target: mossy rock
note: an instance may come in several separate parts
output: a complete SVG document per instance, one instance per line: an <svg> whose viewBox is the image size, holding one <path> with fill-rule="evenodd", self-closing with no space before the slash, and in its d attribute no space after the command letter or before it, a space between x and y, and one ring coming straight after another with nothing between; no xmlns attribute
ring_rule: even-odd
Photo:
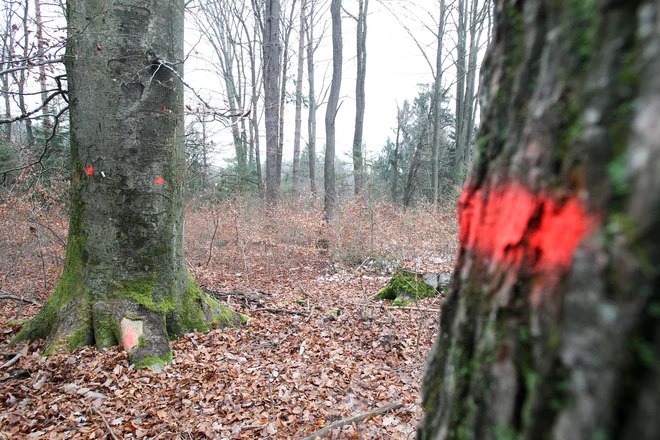
<svg viewBox="0 0 660 440"><path fill-rule="evenodd" d="M450 274L426 274L400 270L395 272L387 286L380 290L374 297L380 299L394 300L399 304L406 304L412 300L420 299L435 296L440 293L444 292L449 282Z"/></svg>

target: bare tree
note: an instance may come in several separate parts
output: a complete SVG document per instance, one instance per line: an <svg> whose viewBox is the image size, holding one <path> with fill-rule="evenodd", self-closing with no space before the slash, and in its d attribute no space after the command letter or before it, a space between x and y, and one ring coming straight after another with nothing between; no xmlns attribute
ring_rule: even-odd
<svg viewBox="0 0 660 440"><path fill-rule="evenodd" d="M293 30L293 19L297 0L292 0L290 12L286 20L283 20L283 45L281 63L282 72L281 73L280 93L279 97L280 101L279 120L279 131L277 160L277 174L278 188L281 184L284 141L284 111L286 100L288 73L290 57L290 52L289 47L291 34Z"/></svg>
<svg viewBox="0 0 660 440"><path fill-rule="evenodd" d="M324 203L325 217L326 221L334 219L336 215L337 203L337 198L335 168L335 151L336 131L335 122L338 109L342 75L343 50L341 18L341 0L332 0L330 8L332 19L332 32L333 66L332 80L327 108L325 118L326 140L326 147L324 169Z"/></svg>
<svg viewBox="0 0 660 440"><path fill-rule="evenodd" d="M294 142L293 161L292 184L292 194L294 201L300 196L300 151L301 137L302 115L302 87L304 72L305 33L305 23L306 5L308 0L301 0L300 9L298 41L298 59L296 83L295 110L295 123Z"/></svg>
<svg viewBox="0 0 660 440"><path fill-rule="evenodd" d="M366 46L367 26L368 0L358 0L358 10L357 17L344 9L344 11L356 21L357 27L357 64L356 87L356 113L352 152L354 176L354 187L355 195L361 194L364 176L363 166L363 156L362 143L364 122L365 104L365 95L366 61L367 57Z"/></svg>
<svg viewBox="0 0 660 440"><path fill-rule="evenodd" d="M440 111L443 100L443 87L442 83L443 73L443 57L444 35L445 15L446 9L445 0L440 0L440 4L438 24L436 65L434 83L434 133L432 149L432 191L433 197L432 202L437 204L438 198L439 184L438 180L439 176L439 156L442 137L442 112Z"/></svg>
<svg viewBox="0 0 660 440"><path fill-rule="evenodd" d="M247 88L243 56L243 39L245 35L241 28L245 23L245 8L242 2L221 0L201 2L198 6L199 13L193 15L199 29L213 49L216 56L218 73L224 84L229 115L228 123L232 134L236 160L239 170L246 169L248 158L245 119L241 117L247 106L246 97Z"/></svg>
<svg viewBox="0 0 660 440"><path fill-rule="evenodd" d="M278 176L279 126L279 110L280 104L279 97L280 75L281 71L280 64L280 0L266 0L263 17L263 54L264 102L266 137L266 198L269 203L274 203L278 200L279 194ZM257 11L256 0L252 0Z"/></svg>
<svg viewBox="0 0 660 440"><path fill-rule="evenodd" d="M311 195L315 196L317 192L316 181L316 145L317 125L316 116L317 110L321 102L320 96L325 94L323 86L317 97L315 78L315 54L323 39L325 32L325 26L319 36L315 37L314 30L323 16L322 8L323 4L319 5L319 0L309 0L309 12L306 18L306 27L307 41L306 50L307 54L308 84L309 89L308 96L308 151L310 186Z"/></svg>

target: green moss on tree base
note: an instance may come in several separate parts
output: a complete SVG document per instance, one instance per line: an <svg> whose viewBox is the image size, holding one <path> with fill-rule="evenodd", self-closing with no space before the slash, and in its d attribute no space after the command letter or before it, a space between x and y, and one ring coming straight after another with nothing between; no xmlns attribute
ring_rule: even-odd
<svg viewBox="0 0 660 440"><path fill-rule="evenodd" d="M175 310L175 301L170 297L156 297L155 292L157 282L155 278L149 278L151 279L135 280L127 282L118 283L117 290L117 296L121 298L128 298L142 305L150 310L161 313L168 313Z"/></svg>
<svg viewBox="0 0 660 440"><path fill-rule="evenodd" d="M146 357L140 361L134 363L136 368L155 368L153 367L161 368L165 365L173 360L173 355L171 351L167 355L162 358L156 357Z"/></svg>

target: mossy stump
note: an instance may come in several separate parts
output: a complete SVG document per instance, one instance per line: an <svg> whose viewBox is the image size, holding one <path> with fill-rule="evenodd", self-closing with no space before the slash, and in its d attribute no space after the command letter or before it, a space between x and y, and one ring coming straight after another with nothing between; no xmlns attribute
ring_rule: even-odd
<svg viewBox="0 0 660 440"><path fill-rule="evenodd" d="M435 296L444 291L449 281L450 275L444 274L430 273L426 274L403 270L398 270L393 275L391 280L386 286L376 293L375 298L380 299L392 300L395 305L404 305L411 301L425 298Z"/></svg>

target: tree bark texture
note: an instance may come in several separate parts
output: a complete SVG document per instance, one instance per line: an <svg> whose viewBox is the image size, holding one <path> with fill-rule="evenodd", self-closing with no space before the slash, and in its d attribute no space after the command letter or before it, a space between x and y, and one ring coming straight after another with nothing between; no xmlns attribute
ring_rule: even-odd
<svg viewBox="0 0 660 440"><path fill-rule="evenodd" d="M353 145L354 189L355 195L359 195L362 190L364 177L363 164L363 156L362 143L364 122L365 102L366 56L367 58L366 47L367 25L368 0L358 0L359 9L357 19L357 66L356 89L356 112Z"/></svg>
<svg viewBox="0 0 660 440"><path fill-rule="evenodd" d="M335 150L336 130L335 121L338 110L338 106L342 77L343 47L342 38L341 15L341 0L332 0L330 8L332 17L333 68L332 80L325 118L326 142L326 147L324 169L324 202L325 218L327 221L335 218L337 206L337 198L335 168Z"/></svg>
<svg viewBox="0 0 660 440"><path fill-rule="evenodd" d="M660 284L660 123L660 1L504 0L495 4L494 38L485 62L481 96L482 122L475 161L460 202L460 250L451 290L442 308L439 335L429 357L423 383L425 417L418 430L418 439L660 439Z"/></svg>
<svg viewBox="0 0 660 440"><path fill-rule="evenodd" d="M182 70L184 1L127 0L68 0L67 11L69 35L65 60L69 85L72 167L70 221L65 266L55 291L36 317L24 327L14 340L48 338L47 351L76 348L94 343L101 348L120 343L127 349L132 362L143 364L162 363L171 357L168 338L196 329L202 331L210 328L213 322L223 325L235 322L241 318L200 291L188 274L183 254L184 188L185 167Z"/></svg>
<svg viewBox="0 0 660 440"><path fill-rule="evenodd" d="M268 203L275 203L279 196L278 174L279 126L279 97L280 75L280 0L265 0L263 43L264 94L264 103L266 142L266 198Z"/></svg>

